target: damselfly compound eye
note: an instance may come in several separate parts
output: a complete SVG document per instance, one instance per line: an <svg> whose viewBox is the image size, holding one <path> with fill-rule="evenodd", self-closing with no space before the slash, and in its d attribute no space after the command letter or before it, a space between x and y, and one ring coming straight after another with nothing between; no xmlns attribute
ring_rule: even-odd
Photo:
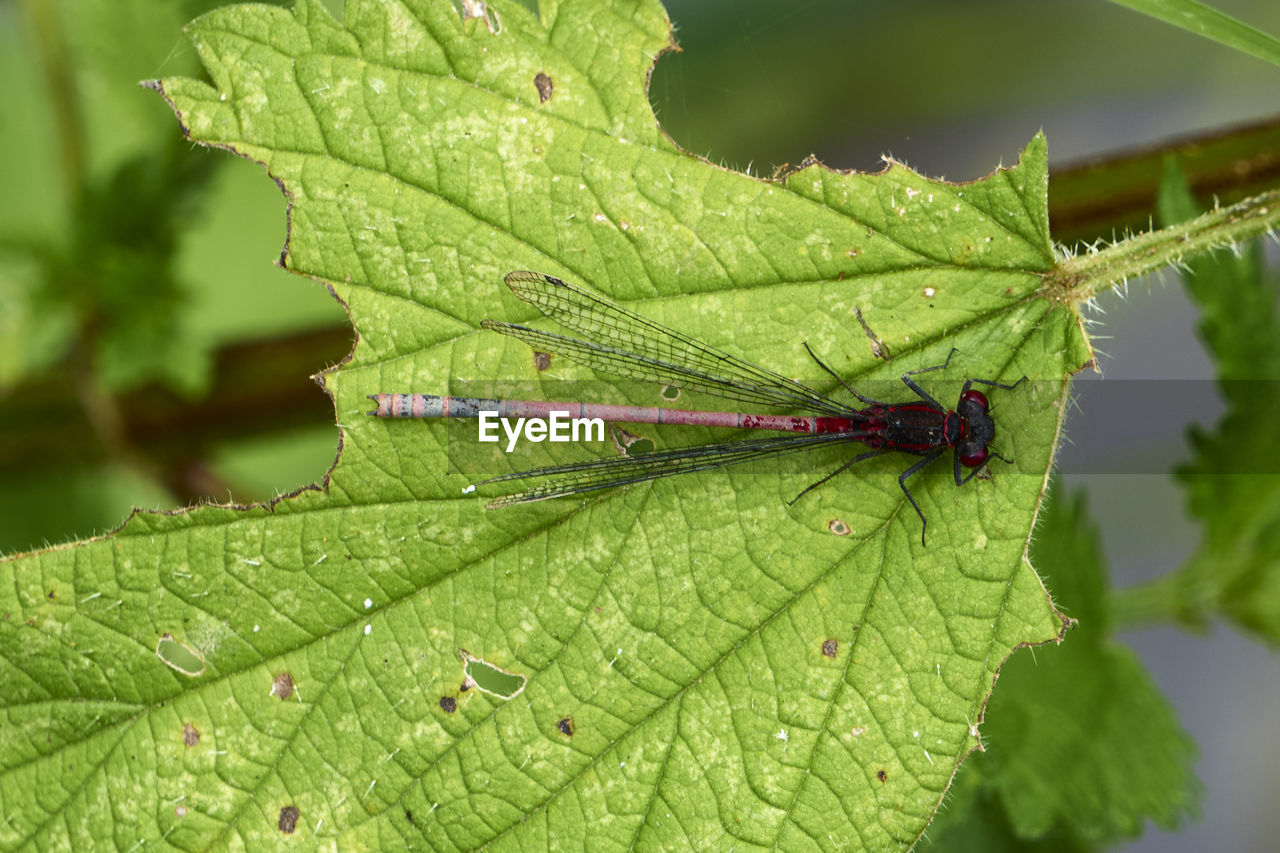
<svg viewBox="0 0 1280 853"><path fill-rule="evenodd" d="M985 412L989 407L989 401L985 394L976 390L971 389L963 392L960 397L961 401L965 401L974 403L982 408Z"/></svg>
<svg viewBox="0 0 1280 853"><path fill-rule="evenodd" d="M986 462L989 456L988 448L983 444L974 448L972 451L963 453L959 455L959 460L962 465L969 468L977 468ZM980 392L967 392L977 394Z"/></svg>

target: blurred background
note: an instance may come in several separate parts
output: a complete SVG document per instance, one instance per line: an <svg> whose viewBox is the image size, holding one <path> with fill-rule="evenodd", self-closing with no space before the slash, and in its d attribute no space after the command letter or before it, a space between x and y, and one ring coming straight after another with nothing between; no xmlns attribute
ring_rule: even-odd
<svg viewBox="0 0 1280 853"><path fill-rule="evenodd" d="M285 199L258 165L187 143L162 98L136 85L142 79L202 73L181 26L218 3L207 0L0 0L0 489L0 555L102 533L120 525L132 507L168 509L202 501L258 502L318 481L334 461L337 439L332 406L308 376L342 360L354 339L345 313L322 285L273 267L286 239ZM762 176L813 153L833 168L878 171L886 154L932 177L970 181L1014 160L1032 135L1043 128L1049 139L1053 236L1069 246L1145 225L1163 148L1180 139L1189 157L1220 144L1256 150L1257 173L1191 173L1202 200L1230 200L1280 182L1280 69L1103 1L886 0L667 0L682 52L663 56L652 77L651 102L666 132L687 151ZM1280 785L1280 665L1272 651L1223 626L1201 636L1164 628L1125 633L1199 745L1198 773L1205 786L1201 819L1171 834L1152 829L1124 850L1273 849L1280 826L1273 793ZM1116 585L1125 586L1172 570L1188 557L1200 537L1169 474L1083 473L1132 470L1134 454L1185 459L1185 418L1157 412L1140 424L1115 421L1083 384L1062 455L1061 487L1087 489ZM1127 299L1101 298L1101 370L1108 379L1211 380L1214 369L1194 335L1195 313L1172 274L1162 282L1132 282ZM1280 34L1280 5L1273 0L1216 0L1214 6L1267 32ZM1198 417L1208 427L1220 411L1210 394Z"/></svg>

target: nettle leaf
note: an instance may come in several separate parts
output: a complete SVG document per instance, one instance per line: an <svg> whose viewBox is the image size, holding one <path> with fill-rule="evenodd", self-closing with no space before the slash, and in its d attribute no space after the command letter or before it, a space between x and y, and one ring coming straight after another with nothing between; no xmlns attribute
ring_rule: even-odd
<svg viewBox="0 0 1280 853"><path fill-rule="evenodd" d="M1184 278L1189 296L1202 310L1198 331L1216 365L1219 389L1229 409L1212 431L1197 425L1189 434L1194 459L1177 473L1187 492L1191 511L1205 522L1205 536L1193 559L1154 590L1167 592L1174 611L1187 621L1201 624L1219 614L1274 643L1280 642L1280 475L1268 450L1280 439L1280 320L1277 316L1277 283L1273 272L1269 280L1261 245L1256 241L1236 254L1221 253L1188 260ZM1188 221L1200 213L1181 173L1171 162L1162 181L1159 212L1164 222Z"/></svg>
<svg viewBox="0 0 1280 853"><path fill-rule="evenodd" d="M325 485L258 507L206 507L170 514L137 514L114 536L8 561L0 595L0 657L4 662L0 844L81 845L106 836L122 847L162 838L177 846L264 844L288 832L338 846L526 847L839 846L877 850L909 848L930 821L960 761L979 744L979 724L998 668L1015 647L1058 637L1064 625L1024 555L1059 429L1067 375L1090 357L1072 305L1040 290L1055 261L1047 229L1045 139L1036 136L1015 166L968 185L929 180L896 163L879 175L841 174L812 163L775 182L727 171L680 151L655 123L644 88L653 61L671 45L670 25L657 2L543 2L540 20L515 3L494 3L466 20L445 0L349 0L342 25L311 0L289 12L262 6L230 7L197 20L189 29L214 85L179 78L157 83L192 139L261 161L292 199L288 268L327 282L347 305L360 338L349 362L323 378L334 397L344 448ZM528 349L478 328L480 319L533 320L499 283L511 269L537 269L593 288L652 318L789 375L814 376L805 340L850 382L873 383L955 356L949 368L919 379L950 403L965 377L1044 380L993 393L1000 450L1015 461L957 490L947 463L916 476L912 491L929 517L928 546L897 482L902 458L877 459L788 506L787 501L850 454L816 455L812 469L706 474L493 512L459 488L473 477L543 463L548 451L479 455L472 424L379 421L366 415L370 392L443 390L456 381L539 377ZM894 356L877 360L854 308ZM559 379L590 376L557 359L549 372Z"/></svg>
<svg viewBox="0 0 1280 853"><path fill-rule="evenodd" d="M931 850L985 849L970 846L975 835L992 848L1040 840L1051 840L1054 849L1086 849L1093 844L1110 844L1140 834L1148 819L1169 831L1197 809L1199 785L1191 772L1196 746L1134 652L1115 641L1108 606L1109 580L1095 526L1090 522L1083 494L1050 497L1030 551L1035 565L1053 591L1055 601L1079 622L1061 645L1018 656L1006 663L988 709L989 719L984 729L986 751L967 765L960 794L930 831Z"/></svg>

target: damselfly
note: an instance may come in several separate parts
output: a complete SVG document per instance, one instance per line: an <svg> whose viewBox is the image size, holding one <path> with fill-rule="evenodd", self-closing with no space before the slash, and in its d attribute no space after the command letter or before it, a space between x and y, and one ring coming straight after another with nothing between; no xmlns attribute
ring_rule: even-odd
<svg viewBox="0 0 1280 853"><path fill-rule="evenodd" d="M991 456L1009 462L990 446L995 432L987 398L974 384L1012 391L1023 379L1011 384L968 378L952 411L942 406L911 378L949 365L954 349L943 364L910 371L900 378L919 399L902 403L884 403L861 395L805 346L813 360L866 408L845 405L801 383L745 361L549 275L517 270L504 278L512 292L561 325L586 337L579 339L514 324L485 320L481 327L523 340L536 351L557 353L593 369L624 378L654 382L750 404L813 412L812 416L734 413L567 402L506 400L395 393L369 395L378 405L372 414L385 418L474 418L486 411L505 418L539 417L568 412L569 417L642 424L678 424L802 433L689 447L546 467L497 476L479 484L543 477L543 482L488 503L489 508L587 493L676 474L710 470L747 461L853 441L868 448L799 493L790 503L861 461L895 451L923 457L900 474L898 484L922 521L922 545L927 520L905 481L952 448L955 485L965 485Z"/></svg>

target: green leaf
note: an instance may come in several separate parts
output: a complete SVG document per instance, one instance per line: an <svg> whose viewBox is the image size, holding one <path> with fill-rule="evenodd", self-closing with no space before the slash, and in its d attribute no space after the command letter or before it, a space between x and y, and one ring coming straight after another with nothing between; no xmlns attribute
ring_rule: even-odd
<svg viewBox="0 0 1280 853"><path fill-rule="evenodd" d="M1233 254L1222 252L1188 262L1184 281L1189 295L1203 310L1198 330L1216 364L1218 387L1229 408L1212 431L1196 426L1189 436L1195 455L1177 474L1186 489L1191 512L1205 523L1201 545L1186 566L1155 582L1125 592L1117 605L1126 621L1172 614L1195 626L1217 616L1224 617L1273 643L1280 642L1280 477L1267 450L1280 440L1280 326L1276 310L1278 285L1274 273L1267 275L1261 246L1256 242ZM1161 191L1161 219L1173 223L1195 216L1198 212L1179 170L1170 162Z"/></svg>
<svg viewBox="0 0 1280 853"><path fill-rule="evenodd" d="M487 18L461 19L451 2L350 0L341 25L310 0L290 12L256 5L220 9L189 28L214 85L179 78L157 84L192 138L261 161L292 199L287 268L332 284L361 336L350 362L327 376L344 448L325 485L261 507L209 507L173 514L137 514L115 536L4 562L0 634L5 723L0 738L1 845L157 841L179 846L268 845L285 832L333 846L682 847L851 845L873 850L908 848L927 826L958 764L978 743L978 724L997 669L1014 647L1058 637L1063 623L1024 556L1057 436L1068 375L1091 356L1072 305L1040 290L1055 260L1046 225L1046 142L1034 137L1018 165L968 185L930 181L896 163L880 175L838 174L814 163L771 183L724 170L679 151L654 122L643 86L653 59L670 45L670 26L656 2L544 2L539 20L517 4L490 3ZM813 375L804 341L862 387L956 355L949 370L919 377L934 394L953 401L964 377L1047 379L996 392L999 449L1015 461L957 490L945 463L911 480L929 523L929 545L897 482L901 459L877 460L788 506L790 498L849 454L815 455L812 470L695 476L491 513L458 488L476 476L549 460L547 450L499 460L476 452L469 424L384 422L366 416L370 392L423 390L495 376L541 381L528 349L478 329L482 317L524 321L532 314L501 291L502 274L522 267L566 276L692 335L794 376ZM894 357L881 362L854 316L855 307ZM589 376L557 359L556 379Z"/></svg>
<svg viewBox="0 0 1280 853"><path fill-rule="evenodd" d="M1194 0L1111 0L1119 4L1273 64L1280 65L1280 41L1212 7Z"/></svg>
<svg viewBox="0 0 1280 853"><path fill-rule="evenodd" d="M1059 500L1051 497L1032 544L1032 558L1058 603L1078 621L1061 645L1016 655L1005 664L988 709L984 733L985 753L962 769L970 802L952 805L933 839L937 850L967 849L975 821L987 833L1025 841L1053 839L1057 849L1085 849L1139 835L1148 819L1167 830L1176 826L1185 814L1194 813L1199 790L1191 768L1195 750L1193 742L1135 654L1114 640L1108 612L1109 585L1096 530L1088 517L1083 493ZM996 803L1003 809L1003 817L992 813Z"/></svg>

